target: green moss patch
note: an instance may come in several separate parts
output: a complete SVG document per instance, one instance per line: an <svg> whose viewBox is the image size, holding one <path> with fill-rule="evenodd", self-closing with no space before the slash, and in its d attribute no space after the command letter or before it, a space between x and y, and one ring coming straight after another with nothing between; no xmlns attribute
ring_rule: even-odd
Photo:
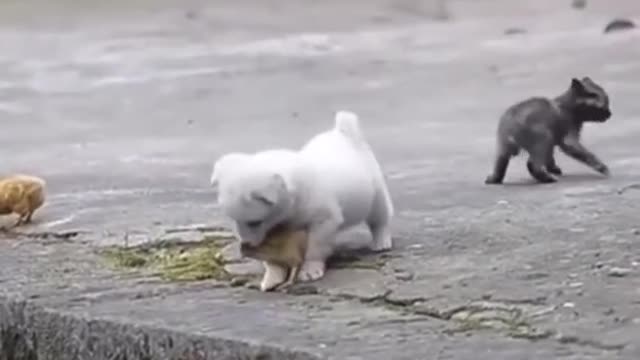
<svg viewBox="0 0 640 360"><path fill-rule="evenodd" d="M230 238L214 237L209 236L197 241L184 242L179 239L163 240L133 247L116 246L103 249L100 253L113 267L123 270L143 271L170 281L196 281L210 279L226 280L231 277L224 269L226 262L221 253L222 248L229 243Z"/></svg>

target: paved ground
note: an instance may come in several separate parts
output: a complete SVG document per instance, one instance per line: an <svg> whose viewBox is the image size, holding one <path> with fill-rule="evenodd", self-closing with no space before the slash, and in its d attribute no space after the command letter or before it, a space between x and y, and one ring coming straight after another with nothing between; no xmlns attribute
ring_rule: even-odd
<svg viewBox="0 0 640 360"><path fill-rule="evenodd" d="M47 178L51 199L27 233L83 231L71 239L8 238L0 240L0 291L61 311L221 338L274 345L334 359L638 359L640 322L640 190L618 191L640 180L640 156L638 152L640 69L639 31L602 35L603 26L615 15L640 17L640 4L634 1L591 1L584 11L573 10L566 1L453 1L443 10L429 1L297 1L179 1L141 1L107 5L61 2L57 6L33 0L0 4L0 141L1 173L30 172ZM203 284L177 286L112 274L91 254L94 247L121 242L125 232L147 240L174 226L221 223L208 182L212 161L225 151L299 146L311 135L330 126L336 109L357 111L387 174L397 208L395 250L380 259L381 266L335 269L316 285L318 294L262 294L257 291ZM532 185L520 158L511 165L505 187L487 187L482 183L491 166L496 119L506 106L528 95L558 95L574 76L586 75L603 84L611 95L614 116L608 123L586 127L584 141L609 164L613 177L607 180L561 155L558 162L568 175L555 185ZM526 29L528 34L506 36L503 30L514 27Z"/></svg>

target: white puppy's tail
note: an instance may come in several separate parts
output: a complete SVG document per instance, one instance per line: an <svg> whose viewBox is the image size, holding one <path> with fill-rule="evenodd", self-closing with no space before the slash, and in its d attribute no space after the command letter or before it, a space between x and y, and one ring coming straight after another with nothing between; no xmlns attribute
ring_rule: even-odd
<svg viewBox="0 0 640 360"><path fill-rule="evenodd" d="M353 112L341 110L336 113L335 118L335 130L336 130L342 133L346 136L354 140L362 140L364 139L359 123L359 119L357 115Z"/></svg>

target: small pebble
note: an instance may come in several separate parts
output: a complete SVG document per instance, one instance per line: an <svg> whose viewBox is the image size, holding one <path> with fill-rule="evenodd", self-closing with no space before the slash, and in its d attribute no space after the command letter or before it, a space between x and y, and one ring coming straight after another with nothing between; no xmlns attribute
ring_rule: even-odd
<svg viewBox="0 0 640 360"><path fill-rule="evenodd" d="M540 272L531 272L533 273L528 273L522 276L522 279L525 280L537 280L549 277L549 275L548 273Z"/></svg>
<svg viewBox="0 0 640 360"><path fill-rule="evenodd" d="M615 312L616 311L612 308L610 308L605 311L604 310L604 315L605 315L609 316L614 314Z"/></svg>
<svg viewBox="0 0 640 360"><path fill-rule="evenodd" d="M284 290L286 291L284 292L291 295L303 296L301 295L314 295L319 294L319 289L316 287L312 285L308 284L296 284Z"/></svg>
<svg viewBox="0 0 640 360"><path fill-rule="evenodd" d="M403 281L408 281L412 280L414 276L410 273L405 271L399 271L401 272L396 272L395 275L396 279Z"/></svg>
<svg viewBox="0 0 640 360"><path fill-rule="evenodd" d="M570 289L571 288L575 288L582 287L583 285L583 283L581 282L573 282L569 284Z"/></svg>
<svg viewBox="0 0 640 360"><path fill-rule="evenodd" d="M248 282L245 286L245 288L253 290L258 290L260 289L260 285L258 283L254 282Z"/></svg>
<svg viewBox="0 0 640 360"><path fill-rule="evenodd" d="M613 268L609 269L608 276L613 277L624 277L630 274L631 273L631 269L618 267L611 267Z"/></svg>
<svg viewBox="0 0 640 360"><path fill-rule="evenodd" d="M568 308L575 308L575 304L571 302L567 302L563 304L563 307Z"/></svg>
<svg viewBox="0 0 640 360"><path fill-rule="evenodd" d="M525 34L527 31L525 29L516 27L511 27L513 28L508 28L504 30L504 34L507 35L512 35Z"/></svg>
<svg viewBox="0 0 640 360"><path fill-rule="evenodd" d="M241 277L233 277L230 282L230 286L235 287L245 286L248 283L249 279Z"/></svg>
<svg viewBox="0 0 640 360"><path fill-rule="evenodd" d="M574 335L566 335L558 332L555 336L554 338L559 342L564 344L569 343L575 343L579 342L579 337Z"/></svg>

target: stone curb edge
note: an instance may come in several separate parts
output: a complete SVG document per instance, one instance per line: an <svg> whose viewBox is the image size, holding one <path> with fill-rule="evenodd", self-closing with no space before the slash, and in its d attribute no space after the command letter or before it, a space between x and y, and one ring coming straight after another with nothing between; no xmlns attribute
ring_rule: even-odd
<svg viewBox="0 0 640 360"><path fill-rule="evenodd" d="M117 321L76 315L53 309L47 309L23 299L14 297L0 296L0 360L174 360L252 360L322 360L323 358L307 352L283 349L275 346L255 344L248 341L227 339L187 333L143 325L129 324Z"/></svg>

